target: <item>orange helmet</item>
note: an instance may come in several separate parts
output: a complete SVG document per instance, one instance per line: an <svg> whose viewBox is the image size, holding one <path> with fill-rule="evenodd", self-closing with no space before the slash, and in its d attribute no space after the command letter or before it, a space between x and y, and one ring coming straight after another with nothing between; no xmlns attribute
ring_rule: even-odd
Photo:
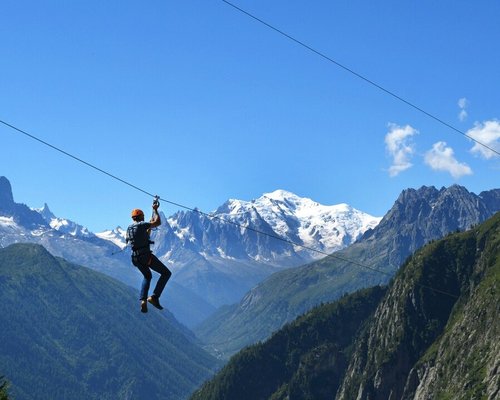
<svg viewBox="0 0 500 400"><path fill-rule="evenodd" d="M144 216L144 214L142 210L138 209L134 209L133 211L132 209L131 216L133 218L141 216Z"/></svg>

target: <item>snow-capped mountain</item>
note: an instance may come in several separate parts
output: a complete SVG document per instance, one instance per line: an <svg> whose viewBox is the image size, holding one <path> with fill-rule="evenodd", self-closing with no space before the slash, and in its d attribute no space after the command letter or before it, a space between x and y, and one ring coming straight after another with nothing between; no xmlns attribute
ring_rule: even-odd
<svg viewBox="0 0 500 400"><path fill-rule="evenodd" d="M33 209L41 215L50 226L50 227L59 232L73 236L78 237L91 238L96 236L85 227L74 222L70 220L56 217L50 210L47 204L45 203L43 208L39 209Z"/></svg>
<svg viewBox="0 0 500 400"><path fill-rule="evenodd" d="M230 199L210 215L193 211L177 213L168 218L162 215L163 223L154 234L155 252L173 270L176 281L195 292L215 306L237 302L245 292L269 275L281 269L298 266L323 257L352 243L366 231L376 226L380 219L357 210L345 204L326 206L283 190L265 194L256 200L248 201Z"/></svg>
<svg viewBox="0 0 500 400"><path fill-rule="evenodd" d="M126 230L125 230L119 226L112 230L107 230L103 232L98 233L94 234L98 237L102 239L107 240L113 243L117 246L123 249L126 245L126 240L125 242L126 234Z"/></svg>
<svg viewBox="0 0 500 400"><path fill-rule="evenodd" d="M251 201L230 199L209 216L195 211L179 212L169 217L161 213L162 225L153 232L152 238L155 242L153 249L156 255L164 261L174 273L169 287L176 287L178 298L171 298L170 303L183 310L178 319L190 326L199 321L220 305L236 303L250 289L271 274L281 269L302 265L349 245L368 229L377 225L380 219L361 212L345 204L325 206L281 189ZM10 184L6 178L0 176L0 247L17 242L35 242L43 245L53 254L100 271L124 282L138 287L141 276L130 264L130 249L125 246L124 238L126 229L119 228L95 234L77 223L54 215L46 204L40 209L32 209L14 202ZM200 313L193 316L192 305L195 300Z"/></svg>
<svg viewBox="0 0 500 400"><path fill-rule="evenodd" d="M239 200L230 200L215 213L224 218L244 225L252 223L251 219L261 217L279 237L295 242L305 247L319 250L324 253L331 253L347 246L355 241L366 231L373 228L380 222L381 218L375 217L355 209L345 203L329 206L322 205L308 198L302 198L290 192L282 190L278 190L268 193L256 200L248 202ZM324 254L308 250L300 246L294 246L294 250L298 253L306 253L313 259L323 258Z"/></svg>
<svg viewBox="0 0 500 400"><path fill-rule="evenodd" d="M243 259L266 263L275 267L286 267L324 257L324 253L331 253L350 245L366 231L375 227L381 219L359 211L346 204L326 206L283 190L278 190L251 201L246 201L233 199L229 200L208 217L195 212L179 212L168 219L168 230L180 240L184 247L196 251L205 257L216 256L225 259ZM254 231L261 231L268 235L260 235ZM292 245L286 241L297 243ZM279 241L275 237L284 239Z"/></svg>

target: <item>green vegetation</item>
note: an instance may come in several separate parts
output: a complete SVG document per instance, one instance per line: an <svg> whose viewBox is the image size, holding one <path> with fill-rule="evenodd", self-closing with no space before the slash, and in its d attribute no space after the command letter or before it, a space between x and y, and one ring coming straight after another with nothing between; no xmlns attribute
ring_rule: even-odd
<svg viewBox="0 0 500 400"><path fill-rule="evenodd" d="M246 399L250 400L265 399L324 399L331 398L331 393L336 390L348 361L353 341L364 320L373 312L385 289L374 287L343 298L335 303L319 306L273 335L268 341L247 348L236 354L214 379L203 386L191 399L196 400Z"/></svg>
<svg viewBox="0 0 500 400"><path fill-rule="evenodd" d="M306 312L319 304L334 301L346 293L351 293L361 288L387 283L388 277L380 274L372 274L351 264L329 258L304 267L296 268L276 273L252 290L247 296L250 306L246 307L244 298L240 304L222 308L207 321L195 329L196 335L211 348L215 349L224 358L228 358L240 349L250 343L269 337L271 332L275 331L294 318ZM352 245L350 252L354 253L360 250L358 245ZM379 257L370 259L370 264L380 262ZM344 256L344 252L339 252L340 257ZM366 263L367 258L361 258ZM356 258L350 255L346 257ZM253 302L254 297L257 301Z"/></svg>
<svg viewBox="0 0 500 400"><path fill-rule="evenodd" d="M7 374L12 384L12 395L16 400L31 399L115 399L120 398L183 399L216 370L217 362L197 346L191 333L177 323L167 310L160 312L154 309L144 315L139 312L136 291L104 275L53 257L42 246L19 244L0 250L0 352L0 370Z"/></svg>

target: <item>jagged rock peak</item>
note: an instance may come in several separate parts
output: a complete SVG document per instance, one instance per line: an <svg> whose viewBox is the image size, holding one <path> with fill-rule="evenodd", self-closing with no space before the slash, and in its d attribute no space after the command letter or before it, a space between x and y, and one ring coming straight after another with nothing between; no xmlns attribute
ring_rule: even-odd
<svg viewBox="0 0 500 400"><path fill-rule="evenodd" d="M400 195L397 200L397 202L402 203L409 200L417 198L420 199L424 199L432 203L432 201L440 197L447 196L453 196L458 197L465 196L469 196L472 194L466 188L457 184L455 184L448 187L442 187L438 189L433 186L422 186L418 189L409 188L402 191Z"/></svg>
<svg viewBox="0 0 500 400"><path fill-rule="evenodd" d="M497 205L500 204L500 189L495 189L488 191L484 191L479 194L479 196L484 202L490 211L493 213L497 211Z"/></svg>
<svg viewBox="0 0 500 400"><path fill-rule="evenodd" d="M1 175L0 180L0 207L5 207L14 204L14 202L11 184L7 178Z"/></svg>
<svg viewBox="0 0 500 400"><path fill-rule="evenodd" d="M38 211L43 218L48 222L50 223L52 219L56 218L56 217L52 212L47 204L48 203L44 203L44 206L40 209L35 210Z"/></svg>
<svg viewBox="0 0 500 400"><path fill-rule="evenodd" d="M423 186L418 189L411 188L405 189L401 192L395 203L405 203L413 199L423 199L421 198L432 199L438 197L441 191L445 190L445 188L441 188L441 190L436 189L434 186Z"/></svg>

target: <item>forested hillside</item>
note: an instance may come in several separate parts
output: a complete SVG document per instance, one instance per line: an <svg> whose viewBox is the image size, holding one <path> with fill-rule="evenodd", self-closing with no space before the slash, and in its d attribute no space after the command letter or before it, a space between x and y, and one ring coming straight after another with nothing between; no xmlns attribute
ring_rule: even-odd
<svg viewBox="0 0 500 400"><path fill-rule="evenodd" d="M189 331L177 323L169 312L153 309L147 314L140 314L136 291L104 275L54 257L40 245L18 244L0 250L0 354L0 370L11 382L11 394L16 400L39 399L183 399L214 372L218 362L200 348Z"/></svg>
<svg viewBox="0 0 500 400"><path fill-rule="evenodd" d="M500 393L500 322L498 318L500 307L500 213L469 232L452 234L441 240L431 243L416 253L407 261L387 288L376 287L349 295L334 303L320 306L278 331L266 342L249 347L236 354L223 369L192 396L192 400L253 399L289 400L298 399L420 399L497 399Z"/></svg>

